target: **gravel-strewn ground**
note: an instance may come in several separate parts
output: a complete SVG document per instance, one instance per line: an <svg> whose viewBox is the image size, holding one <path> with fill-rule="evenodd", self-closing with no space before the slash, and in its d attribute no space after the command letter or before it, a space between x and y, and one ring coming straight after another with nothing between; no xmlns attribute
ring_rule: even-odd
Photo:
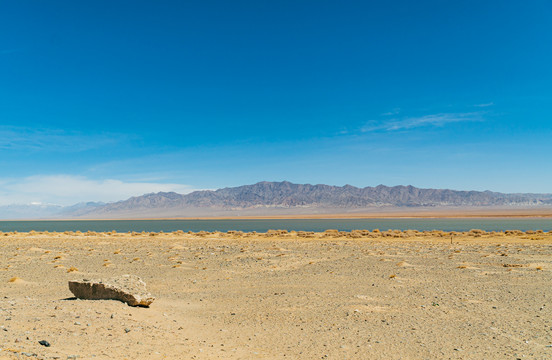
<svg viewBox="0 0 552 360"><path fill-rule="evenodd" d="M79 234L12 233L0 235L0 358L93 359L464 359L552 359L552 234L455 234L452 242L449 235L408 233L408 237L369 237L367 233L354 239L336 234L278 234L268 237L262 235L192 234ZM66 284L69 279L109 277L122 274L139 275L157 299L150 308L133 308L119 302L74 300ZM39 345L39 340L48 340L50 347Z"/></svg>

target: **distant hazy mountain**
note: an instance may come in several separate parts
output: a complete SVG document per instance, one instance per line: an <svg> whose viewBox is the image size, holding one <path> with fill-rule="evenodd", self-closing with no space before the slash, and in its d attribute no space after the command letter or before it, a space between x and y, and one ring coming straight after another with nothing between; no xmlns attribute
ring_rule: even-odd
<svg viewBox="0 0 552 360"><path fill-rule="evenodd" d="M47 204L14 204L10 205L6 205L0 206L0 219L19 219L42 218L49 218L54 216L62 210L63 206L59 205Z"/></svg>
<svg viewBox="0 0 552 360"><path fill-rule="evenodd" d="M83 203L78 203L74 205L70 206L63 207L57 214L59 216L63 216L65 215L69 217L77 216L91 212L98 208L107 205L103 202L81 202Z"/></svg>
<svg viewBox="0 0 552 360"><path fill-rule="evenodd" d="M0 219L53 219L65 217L71 218L79 215L82 213L87 213L92 211L96 208L105 205L105 203L99 202L88 202L86 203L80 203L70 206L66 206L51 204L13 204L0 206Z"/></svg>
<svg viewBox="0 0 552 360"><path fill-rule="evenodd" d="M260 182L256 184L222 189L214 191L198 191L183 195L172 192L152 193L109 204L81 208L74 211L64 211L65 214L77 217L95 218L128 217L166 217L218 215L232 213L262 214L275 209L283 213L299 209L305 212L314 212L341 211L368 208L393 207L442 207L527 206L552 205L552 194L506 194L487 191L459 191L444 189L422 189L411 186L397 186L391 187L383 186L359 188L349 185L341 186L295 184L286 181L282 182Z"/></svg>

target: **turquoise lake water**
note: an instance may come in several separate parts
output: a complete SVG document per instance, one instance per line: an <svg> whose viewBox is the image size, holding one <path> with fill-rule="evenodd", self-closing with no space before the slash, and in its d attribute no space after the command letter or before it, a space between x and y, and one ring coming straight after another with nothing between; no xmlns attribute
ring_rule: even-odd
<svg viewBox="0 0 552 360"><path fill-rule="evenodd" d="M26 232L33 230L38 231L54 231L58 232L69 231L110 231L115 230L119 232L140 231L157 232L161 231L168 232L179 230L196 232L201 231L220 231L224 232L231 230L265 232L270 229L279 229L303 231L323 231L329 229L337 229L343 231L348 231L356 229L405 230L409 229L420 230L467 231L471 229L480 229L488 231L519 230L535 230L552 231L552 219L548 218L516 219L509 218L431 219L398 219L304 219L214 220L102 220L70 221L0 221L0 231L7 232L13 231Z"/></svg>

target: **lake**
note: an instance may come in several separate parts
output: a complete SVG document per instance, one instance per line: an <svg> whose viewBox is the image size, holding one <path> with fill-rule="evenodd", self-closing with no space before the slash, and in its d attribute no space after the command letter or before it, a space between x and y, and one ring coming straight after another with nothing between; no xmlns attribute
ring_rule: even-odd
<svg viewBox="0 0 552 360"><path fill-rule="evenodd" d="M231 230L265 232L270 229L280 229L302 231L314 231L319 232L329 229L337 229L341 231L348 231L356 229L405 230L411 229L418 230L467 231L471 229L480 229L488 231L519 230L535 230L552 231L552 219L548 218L470 218L466 219L450 218L392 218L388 219L270 219L182 220L85 220L63 221L0 221L0 231L7 232L13 231L26 232L33 230L40 231L60 232L67 231L94 231L99 232L110 231L125 232L136 231L157 232L161 231L168 232L179 230L196 232L201 231L220 231L225 232Z"/></svg>

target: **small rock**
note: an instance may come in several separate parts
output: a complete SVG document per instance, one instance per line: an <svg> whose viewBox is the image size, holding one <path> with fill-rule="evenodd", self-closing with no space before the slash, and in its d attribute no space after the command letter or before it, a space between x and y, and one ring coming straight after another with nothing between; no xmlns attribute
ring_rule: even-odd
<svg viewBox="0 0 552 360"><path fill-rule="evenodd" d="M78 358L78 356L76 355L68 355L67 358L67 360L73 360Z"/></svg>
<svg viewBox="0 0 552 360"><path fill-rule="evenodd" d="M40 342L39 340L39 344L46 347L50 347L50 343L49 342L45 340L41 340Z"/></svg>
<svg viewBox="0 0 552 360"><path fill-rule="evenodd" d="M146 289L146 284L138 276L132 275L124 275L110 279L90 280L84 279L80 281L69 281L69 289L77 298L89 300L118 300L126 303L130 306L137 306L148 307L155 299Z"/></svg>
<svg viewBox="0 0 552 360"><path fill-rule="evenodd" d="M124 329L125 333L129 333L131 330L127 328Z"/></svg>

